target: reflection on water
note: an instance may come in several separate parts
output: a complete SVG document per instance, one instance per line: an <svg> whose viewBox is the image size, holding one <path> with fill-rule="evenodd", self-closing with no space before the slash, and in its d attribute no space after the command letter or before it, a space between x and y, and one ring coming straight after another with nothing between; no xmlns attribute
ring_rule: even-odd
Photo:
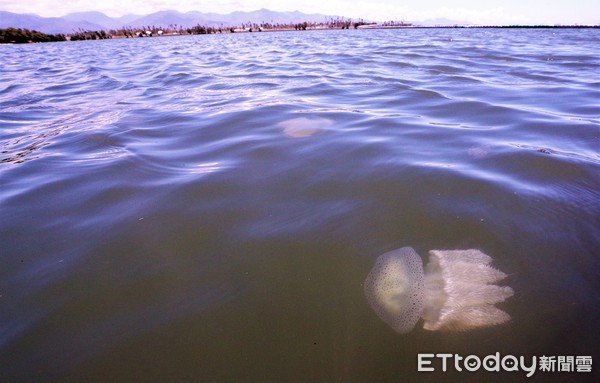
<svg viewBox="0 0 600 383"><path fill-rule="evenodd" d="M600 175L598 87L598 30L409 29L405 30L358 30L220 35L0 46L0 263L0 382L219 381L237 382L336 381L379 382L416 381L501 382L525 379L522 373L417 372L418 353L454 353L462 355L597 356L600 297ZM514 296L497 306L512 316L508 323L463 333L429 332L419 325L409 333L398 335L373 313L364 295L363 282L380 254L408 245L423 256L430 249L478 249L494 257L494 266L508 275L502 283L514 289ZM546 382L583 379L583 373L536 373L533 379Z"/></svg>

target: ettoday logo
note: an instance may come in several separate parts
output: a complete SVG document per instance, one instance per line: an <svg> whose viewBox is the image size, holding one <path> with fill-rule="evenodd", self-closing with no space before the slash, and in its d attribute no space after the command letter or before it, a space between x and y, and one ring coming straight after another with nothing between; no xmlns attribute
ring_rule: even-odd
<svg viewBox="0 0 600 383"><path fill-rule="evenodd" d="M469 355L465 357L458 354L451 354L447 353L439 354L418 354L418 359L417 370L420 372L435 371L435 367L433 367L433 360L436 358L441 360L441 371L446 372L448 368L448 365L452 365L456 371L462 372L464 370L472 372L480 370L482 368L490 372L509 371L525 371L527 377L531 377L536 371L537 367L537 359L534 355L528 362L522 355L520 358L510 355L501 357L498 352L487 356L482 359L475 355Z"/></svg>
<svg viewBox="0 0 600 383"><path fill-rule="evenodd" d="M527 377L531 377L538 369L538 360L539 362L539 370L546 372L591 372L592 366L592 356L543 356L539 357L534 356L527 358L522 356L518 357L511 355L502 356L497 352L494 354L488 355L483 358L473 355L464 356L457 354L444 353L434 354L418 354L417 361L417 370L420 372L432 372L441 366L441 371L446 372L451 365L458 372L466 371L472 372L483 369L490 372L509 371L523 371Z"/></svg>

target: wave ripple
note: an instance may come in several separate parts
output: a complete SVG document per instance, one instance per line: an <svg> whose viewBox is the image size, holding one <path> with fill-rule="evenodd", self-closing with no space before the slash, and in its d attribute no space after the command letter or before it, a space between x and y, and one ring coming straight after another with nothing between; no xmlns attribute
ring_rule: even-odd
<svg viewBox="0 0 600 383"><path fill-rule="evenodd" d="M600 170L599 29L585 29L402 29L233 34L0 46L0 306L0 375L3 381L153 381L396 381L399 376L415 382L423 377L406 370L424 343L428 349L487 355L502 349L514 355L591 355L600 341L589 329L599 327ZM410 343L390 336L365 303L361 285L376 255L403 246L413 246L422 254L433 248L478 248L493 256L500 269L507 271L516 297L505 309L515 319L507 326L453 338L413 332Z"/></svg>

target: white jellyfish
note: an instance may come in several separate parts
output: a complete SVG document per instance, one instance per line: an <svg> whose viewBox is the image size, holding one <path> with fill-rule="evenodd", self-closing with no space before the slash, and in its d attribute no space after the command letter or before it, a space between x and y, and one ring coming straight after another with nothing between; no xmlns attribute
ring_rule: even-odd
<svg viewBox="0 0 600 383"><path fill-rule="evenodd" d="M294 138L302 138L312 136L326 129L333 124L333 121L329 119L317 117L312 118L300 117L281 122L277 125L284 130L282 131L286 136Z"/></svg>
<svg viewBox="0 0 600 383"><path fill-rule="evenodd" d="M485 145L478 145L476 146L472 146L468 148L467 152L469 156L477 159L481 159L487 156L490 149L489 146Z"/></svg>
<svg viewBox="0 0 600 383"><path fill-rule="evenodd" d="M459 331L496 325L509 321L511 316L493 305L513 296L513 290L507 286L500 286L493 284L505 278L506 274L490 266L492 258L476 249L464 250L433 250L429 252L429 262L423 270L423 263L416 251L408 246L380 255L364 283L364 292L369 303L378 316L398 333L406 333L412 330L421 317L424 321L424 330Z"/></svg>

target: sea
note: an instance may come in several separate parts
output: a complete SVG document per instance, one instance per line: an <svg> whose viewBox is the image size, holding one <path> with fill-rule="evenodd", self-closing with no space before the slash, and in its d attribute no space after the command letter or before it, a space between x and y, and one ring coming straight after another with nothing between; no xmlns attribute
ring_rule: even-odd
<svg viewBox="0 0 600 383"><path fill-rule="evenodd" d="M0 382L452 382L564 382L599 381L600 358L600 29L558 29L405 28L401 29L267 32L163 37L0 46ZM426 262L429 250L477 249L493 258L492 265L508 275L500 284L512 287L514 296L497 305L512 318L502 325L460 332L426 331L419 322L411 332L399 335L379 319L366 300L362 284L380 254L408 245ZM537 368L533 376L507 362L498 370L456 368L455 354L474 363L488 356L520 358Z"/></svg>

